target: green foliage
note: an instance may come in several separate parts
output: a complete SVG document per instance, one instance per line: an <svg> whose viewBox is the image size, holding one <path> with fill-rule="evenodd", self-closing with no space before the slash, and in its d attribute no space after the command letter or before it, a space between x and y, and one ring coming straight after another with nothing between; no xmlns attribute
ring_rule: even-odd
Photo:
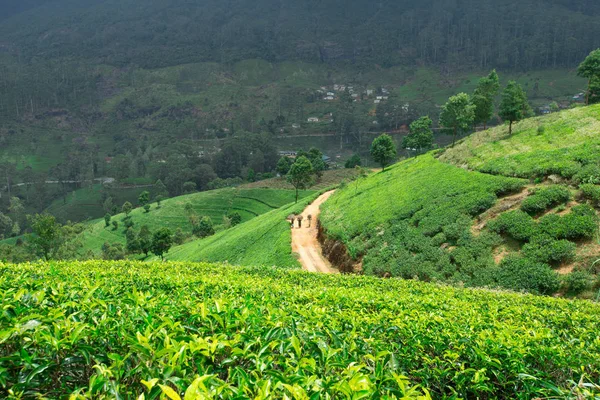
<svg viewBox="0 0 600 400"><path fill-rule="evenodd" d="M584 198L590 200L595 207L600 207L600 186L592 184L584 184L580 186L581 193Z"/></svg>
<svg viewBox="0 0 600 400"><path fill-rule="evenodd" d="M153 233L151 245L151 252L162 259L164 259L164 254L168 253L173 244L173 240L171 230L168 228L162 228Z"/></svg>
<svg viewBox="0 0 600 400"><path fill-rule="evenodd" d="M240 213L236 211L227 215L230 221L230 225L233 226L231 227L239 225L242 221L242 217Z"/></svg>
<svg viewBox="0 0 600 400"><path fill-rule="evenodd" d="M102 259L107 260L121 260L125 259L126 253L124 248L122 244L118 243L112 243L105 242L102 246L101 251L102 249Z"/></svg>
<svg viewBox="0 0 600 400"><path fill-rule="evenodd" d="M571 212L561 217L555 214L550 214L540 218L539 223L540 232L547 234L556 239L578 240L585 239L590 239L594 237L598 230L598 218L594 209L587 205L579 205L572 208Z"/></svg>
<svg viewBox="0 0 600 400"><path fill-rule="evenodd" d="M571 198L571 194L569 189L563 186L557 186L555 185L550 187L537 190L523 201L520 209L531 215L538 215L557 205L567 203Z"/></svg>
<svg viewBox="0 0 600 400"><path fill-rule="evenodd" d="M276 398L400 398L412 400L435 398L475 398L484 393L490 398L556 398L558 391L568 393L580 380L597 382L599 375L597 328L600 323L600 307L594 303L453 288L399 280L382 280L365 277L327 276L267 268L243 268L209 264L116 262L98 262L8 265L0 264L0 301L8 311L2 315L0 374L3 390L18 393L42 393L49 398L131 398L174 398L185 393L188 398L255 398L269 396Z"/></svg>
<svg viewBox="0 0 600 400"><path fill-rule="evenodd" d="M313 169L311 162L308 158L304 156L299 156L291 167L287 176L288 182L295 188L296 194L296 203L298 200L298 191L301 189L307 189L310 185L312 181Z"/></svg>
<svg viewBox="0 0 600 400"><path fill-rule="evenodd" d="M199 238L203 238L214 235L215 232L213 223L211 218L207 216L203 216L199 221L198 224L194 225L192 229L192 233Z"/></svg>
<svg viewBox="0 0 600 400"><path fill-rule="evenodd" d="M600 48L591 52L579 66L577 72L579 76L584 77L588 79L588 89L586 95L586 104L590 104L591 89L591 85L593 80L600 79Z"/></svg>
<svg viewBox="0 0 600 400"><path fill-rule="evenodd" d="M56 257L61 247L65 244L66 238L61 226L56 220L54 216L47 214L31 216L29 221L33 234L28 239L35 253L46 260Z"/></svg>
<svg viewBox="0 0 600 400"><path fill-rule="evenodd" d="M471 233L473 218L493 205L498 196L519 189L525 182L516 179L489 176L464 170L438 161L430 153L417 158L401 162L392 167L387 174L375 174L337 191L322 207L320 221L328 238L341 242L353 259L362 258L365 274L419 279L452 283L462 283L468 286L491 286L495 284L492 248L498 244L498 236L489 234L474 237Z"/></svg>
<svg viewBox="0 0 600 400"><path fill-rule="evenodd" d="M531 216L521 210L516 210L508 212L502 214L494 220L490 221L487 226L491 231L500 234L506 234L518 241L525 242L530 240L538 231L537 225Z"/></svg>
<svg viewBox="0 0 600 400"><path fill-rule="evenodd" d="M173 243L176 245L181 245L186 242L185 241L187 238L186 234L185 234L181 228L177 228L173 236Z"/></svg>
<svg viewBox="0 0 600 400"><path fill-rule="evenodd" d="M541 263L552 264L559 264L573 260L576 254L576 244L566 240L557 240L547 235L535 235L529 243L525 244L522 249L523 255L527 258Z"/></svg>
<svg viewBox="0 0 600 400"><path fill-rule="evenodd" d="M586 291L591 289L594 277L590 274L586 272L582 271L575 271L568 274L565 278L565 282L567 289L568 294L576 296Z"/></svg>
<svg viewBox="0 0 600 400"><path fill-rule="evenodd" d="M354 154L345 162L344 167L347 169L352 169L358 166L362 166L362 161L359 154Z"/></svg>
<svg viewBox="0 0 600 400"><path fill-rule="evenodd" d="M141 249L140 240L139 242L138 236L132 227L128 227L126 233L126 248L128 253L132 254L136 254L140 253Z"/></svg>
<svg viewBox="0 0 600 400"><path fill-rule="evenodd" d="M150 194L148 191L144 191L139 195L138 200L139 204L143 207L149 203L150 201Z"/></svg>
<svg viewBox="0 0 600 400"><path fill-rule="evenodd" d="M117 220L113 220L112 223L113 228L111 229L114 231L118 230L119 224Z"/></svg>
<svg viewBox="0 0 600 400"><path fill-rule="evenodd" d="M581 184L600 184L600 165L595 163L591 163L586 165L585 165L576 172L573 176L573 182Z"/></svg>
<svg viewBox="0 0 600 400"><path fill-rule="evenodd" d="M218 232L213 236L203 239L189 242L172 250L169 256L170 260L189 261L227 262L234 265L255 266L276 266L280 268L300 268L296 257L292 254L290 225L286 218L291 214L300 214L308 204L314 200L315 195L302 198L296 205L291 198L292 204L268 212L232 228Z"/></svg>
<svg viewBox="0 0 600 400"><path fill-rule="evenodd" d="M464 132L471 128L472 125L475 118L475 105L472 104L469 95L465 93L460 93L451 97L442 108L440 115L440 125L445 128L451 131L453 135L453 141L452 146L454 146L456 140L457 134Z"/></svg>
<svg viewBox="0 0 600 400"><path fill-rule="evenodd" d="M432 128L433 122L429 116L425 116L416 120L410 124L410 133L403 138L402 145L406 149L415 149L418 155L419 154L433 147L433 132Z"/></svg>
<svg viewBox="0 0 600 400"><path fill-rule="evenodd" d="M288 157L284 156L279 159L279 160L276 167L276 171L282 176L283 176L287 175L293 163L291 159Z"/></svg>
<svg viewBox="0 0 600 400"><path fill-rule="evenodd" d="M111 225L111 221L112 217L111 214L107 213L106 213L104 217L105 227L109 227Z"/></svg>
<svg viewBox="0 0 600 400"><path fill-rule="evenodd" d="M500 286L511 290L524 291L549 295L555 293L559 290L561 282L559 275L546 264L517 256L509 256L502 261L498 273L498 282Z"/></svg>
<svg viewBox="0 0 600 400"><path fill-rule="evenodd" d="M512 135L512 127L514 122L522 121L531 111L528 102L527 95L521 86L516 81L509 81L509 82L502 95L502 101L501 101L499 114L502 119L509 122L509 135Z"/></svg>
<svg viewBox="0 0 600 400"><path fill-rule="evenodd" d="M152 248L152 233L147 225L143 225L140 230L139 235L138 233L137 238L139 245L139 251L147 257L150 252L151 252ZM178 230L174 236L174 240L177 240L178 237L177 234L180 230Z"/></svg>
<svg viewBox="0 0 600 400"><path fill-rule="evenodd" d="M480 79L476 89L475 89L472 100L473 104L475 107L475 114L474 123L481 123L485 126L492 117L494 113L494 101L498 93L500 87L499 78L496 70L492 70L488 76Z"/></svg>
<svg viewBox="0 0 600 400"><path fill-rule="evenodd" d="M394 160L397 155L397 150L395 144L393 140L390 136L386 134L382 134L373 141L371 146L370 153L373 160L381 166L383 170Z"/></svg>
<svg viewBox="0 0 600 400"><path fill-rule="evenodd" d="M133 208L132 204L128 201L124 203L121 209L121 212L125 214L125 216L129 216Z"/></svg>

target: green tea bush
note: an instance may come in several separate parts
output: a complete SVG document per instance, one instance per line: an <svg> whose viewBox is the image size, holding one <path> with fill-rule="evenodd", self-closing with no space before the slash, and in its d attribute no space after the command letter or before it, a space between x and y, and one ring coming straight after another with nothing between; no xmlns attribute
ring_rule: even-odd
<svg viewBox="0 0 600 400"><path fill-rule="evenodd" d="M555 206L566 203L571 199L571 194L568 188L561 186L550 186L552 187L540 189L528 197L522 202L521 207L522 210L531 215L538 215Z"/></svg>
<svg viewBox="0 0 600 400"><path fill-rule="evenodd" d="M560 276L547 265L530 259L514 255L511 255L503 260L500 265L497 278L499 286L509 289L519 291L525 291L542 294L549 295L556 293L559 289L561 283Z"/></svg>
<svg viewBox="0 0 600 400"><path fill-rule="evenodd" d="M571 212L561 217L555 214L549 214L539 219L539 228L540 232L544 233L556 239L579 240L584 239L592 239L598 230L598 218L594 209L587 205L579 205L572 208Z"/></svg>
<svg viewBox="0 0 600 400"><path fill-rule="evenodd" d="M490 221L487 226L491 231L500 234L506 234L515 239L516 240L524 242L529 241L532 236L537 233L537 227L535 222L530 215L521 210L516 210L508 212L502 214L494 220Z"/></svg>
<svg viewBox="0 0 600 400"><path fill-rule="evenodd" d="M524 256L532 260L543 263L556 264L574 259L576 252L576 244L567 240L557 240L547 235L537 235L532 238L530 242L524 245L522 251Z"/></svg>
<svg viewBox="0 0 600 400"><path fill-rule="evenodd" d="M568 294L576 296L592 288L593 282L594 277L590 274L586 272L582 271L575 271L568 274L565 278L565 282L567 289Z"/></svg>
<svg viewBox="0 0 600 400"><path fill-rule="evenodd" d="M384 280L361 276L330 276L270 268L235 267L219 264L115 262L98 262L8 265L0 263L0 398L96 399L286 399L397 399L416 400L462 398L508 399L559 398L557 393L568 393L579 379L596 382L600 379L599 340L600 306L594 303L457 288L396 279Z"/></svg>
<svg viewBox="0 0 600 400"><path fill-rule="evenodd" d="M600 184L600 165L596 164L590 164L582 167L573 177L573 181L578 184Z"/></svg>
<svg viewBox="0 0 600 400"><path fill-rule="evenodd" d="M581 193L582 197L588 200L596 207L600 207L600 186L587 183L589 184L584 184L580 186Z"/></svg>

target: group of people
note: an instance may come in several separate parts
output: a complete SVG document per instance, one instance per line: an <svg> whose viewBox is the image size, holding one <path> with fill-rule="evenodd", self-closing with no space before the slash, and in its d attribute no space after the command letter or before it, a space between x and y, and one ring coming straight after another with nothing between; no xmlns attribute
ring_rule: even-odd
<svg viewBox="0 0 600 400"><path fill-rule="evenodd" d="M290 215L288 218L289 222L290 220L291 229L295 229L296 220L297 222L297 228L302 228L302 222L304 218L302 215L297 215L299 216L294 215ZM307 217L308 223L308 228L310 228L312 223L312 215L309 214Z"/></svg>

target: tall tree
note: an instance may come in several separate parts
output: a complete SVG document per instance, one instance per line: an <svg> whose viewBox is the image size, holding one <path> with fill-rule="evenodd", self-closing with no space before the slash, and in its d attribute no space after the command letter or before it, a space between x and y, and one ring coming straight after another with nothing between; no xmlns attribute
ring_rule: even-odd
<svg viewBox="0 0 600 400"><path fill-rule="evenodd" d="M385 171L386 166L390 164L394 159L397 155L397 150L395 144L393 140L390 136L386 134L382 134L373 141L371 146L370 153L374 161L381 165L383 171Z"/></svg>
<svg viewBox="0 0 600 400"><path fill-rule="evenodd" d="M492 117L494 113L494 99L498 94L500 86L499 79L497 72L493 69L488 76L480 79L478 85L473 94L472 102L475 107L475 115L474 124L483 124L485 130L487 127L487 123Z"/></svg>
<svg viewBox="0 0 600 400"><path fill-rule="evenodd" d="M513 123L521 120L525 118L530 110L526 94L522 87L514 81L510 81L504 91L502 97L502 101L500 107L500 117L504 120L509 122L509 135L512 135L512 129Z"/></svg>
<svg viewBox="0 0 600 400"><path fill-rule="evenodd" d="M61 225L57 222L55 217L49 214L37 215L30 217L30 223L33 234L30 238L30 241L35 252L46 260L49 260L53 254L57 252L62 244L63 240Z"/></svg>
<svg viewBox="0 0 600 400"><path fill-rule="evenodd" d="M465 93L459 93L458 95L450 97L447 103L442 108L440 116L440 125L448 129L452 130L453 136L452 146L455 145L457 134L468 130L472 125L475 118L475 107L471 102L469 95Z"/></svg>
<svg viewBox="0 0 600 400"><path fill-rule="evenodd" d="M579 66L577 71L579 76L584 77L588 79L588 88L586 94L586 105L590 105L590 101L592 86L592 81L600 79L600 48L591 52L586 58Z"/></svg>
<svg viewBox="0 0 600 400"><path fill-rule="evenodd" d="M403 138L402 146L406 149L413 149L418 154L422 153L425 150L430 149L433 145L433 133L432 128L433 122L429 116L424 116L411 123L410 128L410 133Z"/></svg>
<svg viewBox="0 0 600 400"><path fill-rule="evenodd" d="M313 168L311 163L309 159L304 156L299 156L296 160L290 169L287 176L288 182L295 188L296 198L296 204L298 200L298 191L301 189L305 189L309 187L312 182L313 176Z"/></svg>

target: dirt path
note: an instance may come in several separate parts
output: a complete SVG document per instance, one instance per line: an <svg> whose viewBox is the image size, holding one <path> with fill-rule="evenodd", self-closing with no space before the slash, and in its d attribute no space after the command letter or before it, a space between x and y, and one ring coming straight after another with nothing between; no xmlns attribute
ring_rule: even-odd
<svg viewBox="0 0 600 400"><path fill-rule="evenodd" d="M320 207L335 191L330 191L325 193L318 198L304 210L302 214L303 218L302 224L302 228L298 228L297 221L292 230L292 252L299 254L299 260L302 265L304 270L311 272L328 273L339 273L336 269L332 267L328 260L323 257L321 245L317 239L317 227L318 217L320 213ZM312 220L311 227L308 229L308 215L312 215Z"/></svg>

